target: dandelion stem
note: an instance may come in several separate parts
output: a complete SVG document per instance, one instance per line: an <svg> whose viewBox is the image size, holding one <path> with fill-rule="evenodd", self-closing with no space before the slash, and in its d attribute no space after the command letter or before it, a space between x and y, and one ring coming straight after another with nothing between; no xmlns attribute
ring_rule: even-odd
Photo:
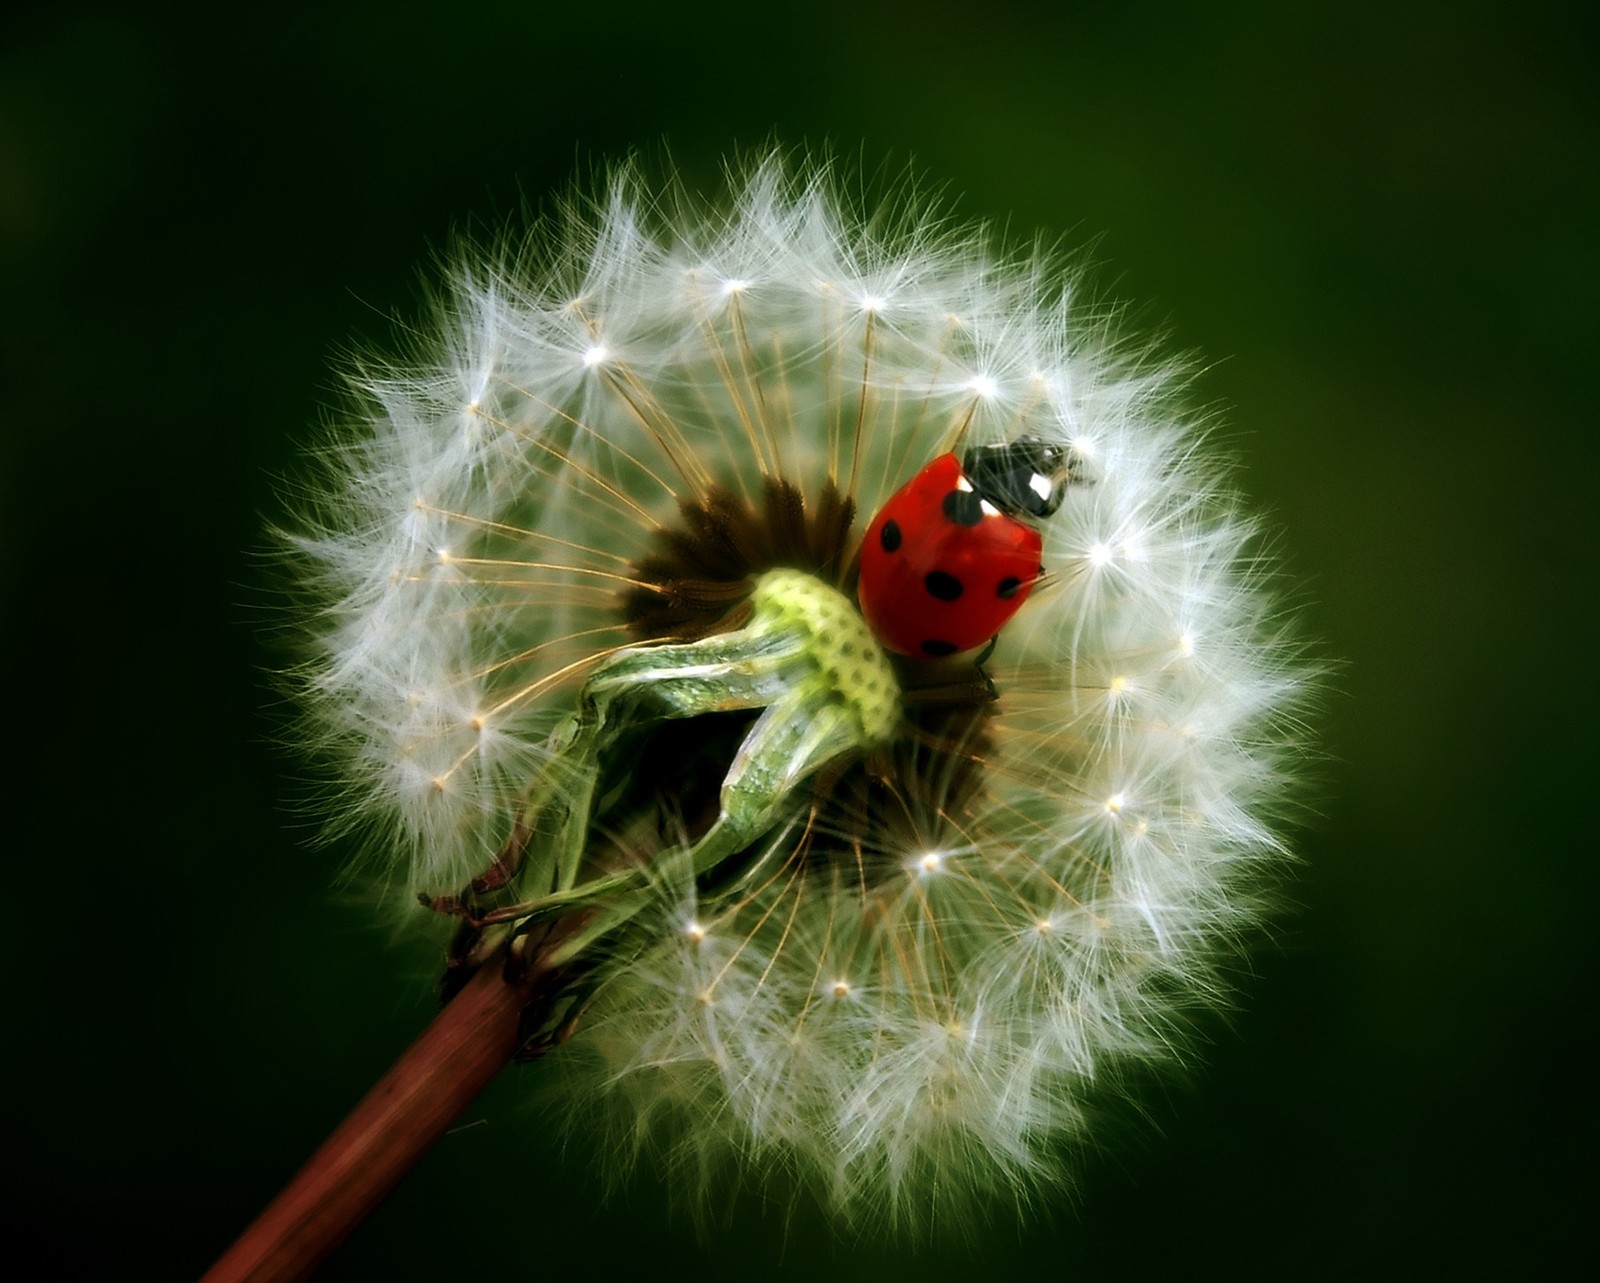
<svg viewBox="0 0 1600 1283"><path fill-rule="evenodd" d="M517 1049L522 1013L535 996L544 968L507 969L503 952L480 969L320 1147L298 1173L204 1277L203 1283L280 1283L307 1278L377 1206L507 1062Z"/></svg>

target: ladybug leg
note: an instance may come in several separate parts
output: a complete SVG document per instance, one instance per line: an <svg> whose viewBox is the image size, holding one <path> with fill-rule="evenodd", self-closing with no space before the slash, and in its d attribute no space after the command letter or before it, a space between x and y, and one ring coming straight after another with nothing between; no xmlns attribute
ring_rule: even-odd
<svg viewBox="0 0 1600 1283"><path fill-rule="evenodd" d="M984 685L990 700L998 700L999 693L991 675L985 670L984 665L992 656L998 644L998 634L989 640L974 662L976 671Z"/></svg>

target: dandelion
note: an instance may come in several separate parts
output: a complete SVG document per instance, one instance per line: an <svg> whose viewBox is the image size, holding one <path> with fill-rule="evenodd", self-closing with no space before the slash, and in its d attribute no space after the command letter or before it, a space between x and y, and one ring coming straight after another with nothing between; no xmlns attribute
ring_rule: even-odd
<svg viewBox="0 0 1600 1283"><path fill-rule="evenodd" d="M303 672L308 731L335 760L337 823L361 829L397 898L459 920L453 975L519 950L541 975L523 1019L523 1050L545 1053L537 1088L584 1129L597 1160L622 1167L646 1155L675 1188L704 1195L727 1166L790 1177L846 1221L921 1227L1000 1195L1023 1203L1062 1182L1098 1089L1181 1048L1192 1011L1221 1000L1228 956L1256 918L1264 872L1285 853L1273 826L1282 813L1309 675L1252 550L1256 534L1176 400L1175 369L1123 342L1043 255L998 251L985 230L952 226L913 194L880 213L847 207L825 168L766 158L742 170L727 208L648 193L631 171L516 244L462 256L407 358L359 371L360 423L342 436L299 548L326 598L316 655ZM1039 566L1008 584L1020 602L989 644L906 644L864 615L871 521L930 462L950 455L968 483L994 461L1034 460L1010 508L979 480L972 519L1032 532ZM928 588L982 633L980 587ZM947 535L917 509L901 537L921 556ZM889 614L922 608L897 588Z"/></svg>

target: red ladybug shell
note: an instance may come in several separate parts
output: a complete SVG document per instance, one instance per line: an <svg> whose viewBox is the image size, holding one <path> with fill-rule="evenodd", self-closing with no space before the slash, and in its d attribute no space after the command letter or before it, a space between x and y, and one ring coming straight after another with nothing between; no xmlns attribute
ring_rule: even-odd
<svg viewBox="0 0 1600 1283"><path fill-rule="evenodd" d="M982 499L967 480L957 455L948 453L932 461L886 502L866 531L860 557L858 600L867 622L884 646L905 656L940 657L972 649L987 643L1025 602L1041 572L1042 538L1037 531Z"/></svg>

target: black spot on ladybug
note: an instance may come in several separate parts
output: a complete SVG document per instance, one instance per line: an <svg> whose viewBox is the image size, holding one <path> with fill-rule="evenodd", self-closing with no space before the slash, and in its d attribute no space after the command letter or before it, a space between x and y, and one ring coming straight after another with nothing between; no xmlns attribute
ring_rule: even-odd
<svg viewBox="0 0 1600 1283"><path fill-rule="evenodd" d="M925 576L924 585L928 593L941 601L952 602L960 598L965 588L960 579L944 571L934 570Z"/></svg>
<svg viewBox="0 0 1600 1283"><path fill-rule="evenodd" d="M951 490L942 500L942 510L947 519L958 526L969 527L977 525L983 518L982 501L977 494L971 491Z"/></svg>
<svg viewBox="0 0 1600 1283"><path fill-rule="evenodd" d="M892 553L898 550L902 542L902 534L897 522L891 519L886 521L880 532L880 544L885 552Z"/></svg>
<svg viewBox="0 0 1600 1283"><path fill-rule="evenodd" d="M928 639L921 642L921 648L924 653L933 657L944 657L956 653L957 648L953 643L940 639Z"/></svg>
<svg viewBox="0 0 1600 1283"><path fill-rule="evenodd" d="M997 588L997 596L1002 599L1011 599L1021 587L1021 581L1016 577L1009 576L1001 580Z"/></svg>

